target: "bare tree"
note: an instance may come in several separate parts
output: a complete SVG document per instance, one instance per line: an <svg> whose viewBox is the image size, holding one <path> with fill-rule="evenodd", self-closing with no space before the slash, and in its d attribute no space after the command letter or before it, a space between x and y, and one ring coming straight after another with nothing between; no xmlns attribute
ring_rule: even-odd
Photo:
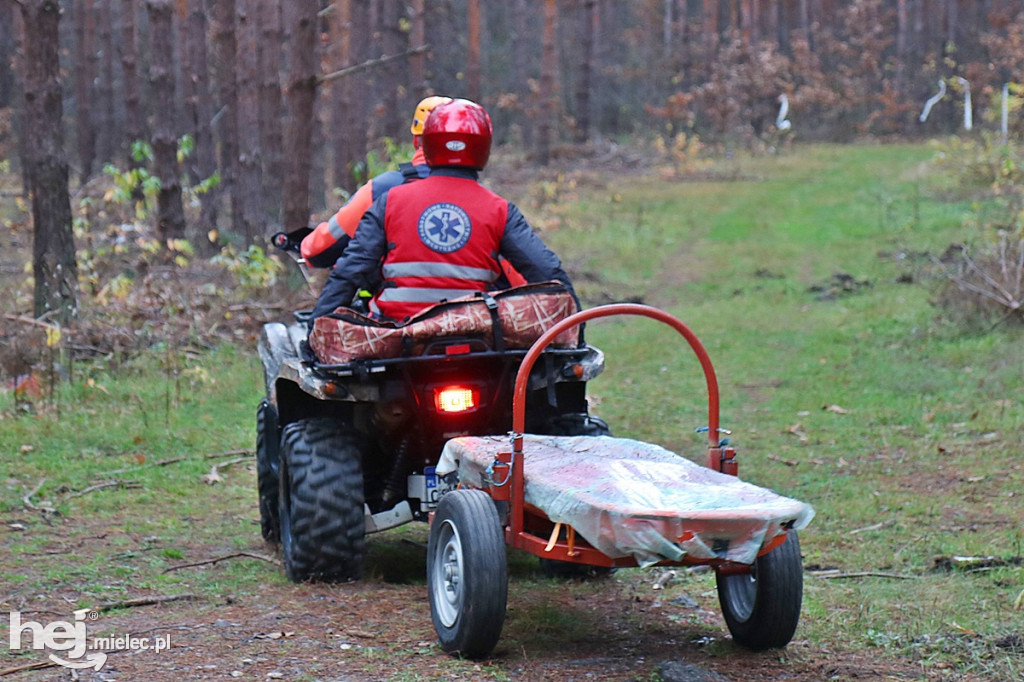
<svg viewBox="0 0 1024 682"><path fill-rule="evenodd" d="M284 5L284 22L289 38L289 74L286 95L288 106L288 119L285 132L285 148L289 150L284 178L283 222L286 227L305 226L309 221L309 185L318 70L317 37L317 17L319 6L317 0L292 0Z"/></svg>
<svg viewBox="0 0 1024 682"><path fill-rule="evenodd" d="M162 241L183 238L185 234L185 220L182 199L181 172L177 157L177 138L174 127L177 118L174 80L172 71L174 60L174 30L171 0L146 0L151 32L151 50L149 72L149 79L152 92L152 110L153 132L152 143L155 172L160 181L160 187L157 197L157 231Z"/></svg>
<svg viewBox="0 0 1024 682"><path fill-rule="evenodd" d="M23 87L25 120L32 123L23 130L27 139L25 165L32 198L33 234L34 311L37 317L48 317L64 322L77 315L77 268L69 193L69 175L62 128L63 102L59 57L59 30L60 8L58 0L22 0L21 6L24 28L23 53L24 82Z"/></svg>

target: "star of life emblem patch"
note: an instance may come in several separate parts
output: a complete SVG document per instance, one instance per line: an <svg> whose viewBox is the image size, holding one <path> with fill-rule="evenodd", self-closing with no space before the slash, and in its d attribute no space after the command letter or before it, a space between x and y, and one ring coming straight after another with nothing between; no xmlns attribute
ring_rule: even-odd
<svg viewBox="0 0 1024 682"><path fill-rule="evenodd" d="M459 206L449 203L438 203L430 206L421 213L418 224L418 231L421 241L432 250L439 253L450 253L459 249L468 242L471 232L471 227L468 214Z"/></svg>

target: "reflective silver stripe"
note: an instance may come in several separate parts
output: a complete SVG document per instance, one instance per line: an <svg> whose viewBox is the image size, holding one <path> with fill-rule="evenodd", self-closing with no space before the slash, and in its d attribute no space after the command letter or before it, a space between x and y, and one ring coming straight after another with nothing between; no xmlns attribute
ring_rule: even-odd
<svg viewBox="0 0 1024 682"><path fill-rule="evenodd" d="M346 233L337 221L336 216L332 216L328 222L328 228L330 235L336 239L340 239L347 234Z"/></svg>
<svg viewBox="0 0 1024 682"><path fill-rule="evenodd" d="M435 303L445 299L450 300L464 296L476 294L478 290L468 289L443 289L433 288L403 287L401 288L386 288L378 295L378 300L392 302L427 303Z"/></svg>
<svg viewBox="0 0 1024 682"><path fill-rule="evenodd" d="M489 269L434 262L407 262L387 264L383 266L383 276L387 278L410 277L442 277L489 282L495 281L498 277L498 273Z"/></svg>

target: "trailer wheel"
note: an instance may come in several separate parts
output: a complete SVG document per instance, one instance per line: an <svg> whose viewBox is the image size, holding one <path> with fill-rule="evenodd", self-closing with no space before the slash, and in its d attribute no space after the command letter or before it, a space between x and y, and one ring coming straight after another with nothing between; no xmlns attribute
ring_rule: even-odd
<svg viewBox="0 0 1024 682"><path fill-rule="evenodd" d="M298 421L288 425L283 431L280 474L280 529L283 562L288 578L293 581L337 581L356 580L361 578L365 551L365 530L363 480L361 467L362 449L354 434L347 433L337 420L317 418Z"/></svg>
<svg viewBox="0 0 1024 682"><path fill-rule="evenodd" d="M502 526L491 498L484 491L464 489L450 492L441 498L430 529L427 554L427 579L432 621L444 651L472 659L482 658L490 653L499 639L505 615L508 585L506 555Z"/></svg>
<svg viewBox="0 0 1024 682"><path fill-rule="evenodd" d="M280 436L276 411L265 399L260 402L257 412L257 441L256 446L257 478L262 539L276 544L280 539L280 530L278 510L279 496Z"/></svg>
<svg viewBox="0 0 1024 682"><path fill-rule="evenodd" d="M802 600L802 563L797 531L789 531L784 543L769 553L758 558L748 574L718 574L716 578L720 604L729 630L735 642L748 649L758 651L786 646L793 637L798 623Z"/></svg>

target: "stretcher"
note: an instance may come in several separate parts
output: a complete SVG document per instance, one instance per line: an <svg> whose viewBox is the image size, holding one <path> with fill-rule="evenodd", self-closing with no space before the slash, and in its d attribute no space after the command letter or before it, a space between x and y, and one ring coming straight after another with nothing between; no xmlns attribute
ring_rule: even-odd
<svg viewBox="0 0 1024 682"><path fill-rule="evenodd" d="M581 311L552 326L527 352L517 376L513 404L513 432L507 436L461 437L447 441L437 466L438 478L457 477L459 488L443 495L431 522L427 572L432 619L444 650L474 659L488 654L497 643L504 618L507 593L506 545L565 566L619 567L663 565L709 565L715 570L720 604L731 635L738 644L756 650L786 646L796 630L802 599L802 569L797 532L809 524L814 514L812 506L739 479L735 450L720 435L718 381L706 350L691 329L668 313L641 304L614 304ZM654 444L610 436L542 436L523 433L526 379L544 347L566 329L595 318L615 315L644 316L670 325L686 339L703 369L708 394L707 459L704 466Z"/></svg>

